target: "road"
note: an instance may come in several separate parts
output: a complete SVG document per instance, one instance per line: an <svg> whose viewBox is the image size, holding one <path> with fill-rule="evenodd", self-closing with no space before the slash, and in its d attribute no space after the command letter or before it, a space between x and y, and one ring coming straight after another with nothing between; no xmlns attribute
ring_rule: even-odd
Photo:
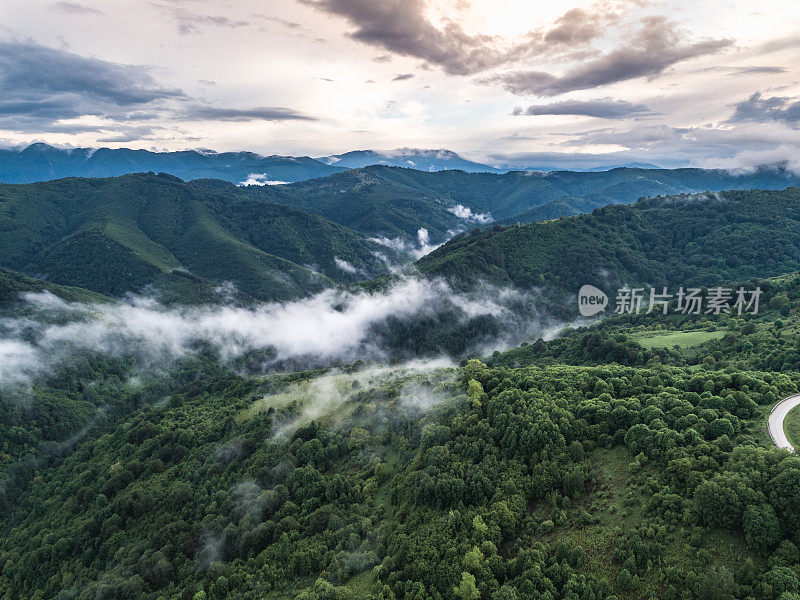
<svg viewBox="0 0 800 600"><path fill-rule="evenodd" d="M798 394L784 399L775 406L770 415L768 421L768 429L773 442L779 447L794 452L794 448L787 438L783 428L783 422L789 411L800 404L800 394Z"/></svg>

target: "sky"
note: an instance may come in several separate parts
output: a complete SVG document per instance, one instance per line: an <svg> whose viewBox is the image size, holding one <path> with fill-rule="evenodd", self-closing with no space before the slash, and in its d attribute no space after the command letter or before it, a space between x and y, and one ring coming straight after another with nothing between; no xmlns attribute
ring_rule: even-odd
<svg viewBox="0 0 800 600"><path fill-rule="evenodd" d="M0 146L15 146L41 141L60 146L178 149L248 150L264 154L324 156L360 149L447 148L468 158L499 166L550 166L573 168L641 162L667 166L742 168L784 161L800 169L800 4L793 0L663 2L484 0L153 0L1 0L0 5Z"/></svg>

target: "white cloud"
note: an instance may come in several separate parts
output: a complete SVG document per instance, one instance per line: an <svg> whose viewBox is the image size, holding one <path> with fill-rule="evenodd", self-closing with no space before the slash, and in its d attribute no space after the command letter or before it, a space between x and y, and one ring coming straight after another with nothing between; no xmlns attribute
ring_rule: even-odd
<svg viewBox="0 0 800 600"><path fill-rule="evenodd" d="M346 404L356 395L394 381L401 381L412 376L457 367L450 358L440 358L411 360L389 366L371 366L355 372L344 373L336 369L316 378L300 381L256 401L248 411L250 415L273 407L278 409L296 405L300 413L294 418L276 422L275 437L282 437L311 422L326 418L333 418L338 426L346 425L343 420L350 416ZM398 404L405 409L412 408L426 410L446 397L415 379L402 385ZM444 381L452 382L455 378L453 372L444 374Z"/></svg>
<svg viewBox="0 0 800 600"><path fill-rule="evenodd" d="M267 173L250 173L247 179L237 184L239 186L247 186L254 185L258 186L271 185L284 185L290 183L286 181L272 180L267 179L268 175Z"/></svg>
<svg viewBox="0 0 800 600"><path fill-rule="evenodd" d="M27 342L15 339L1 339L0 344L0 382L11 385L23 383L38 375L45 370L45 365L36 348Z"/></svg>
<svg viewBox="0 0 800 600"><path fill-rule="evenodd" d="M469 221L473 221L480 224L486 224L492 222L493 220L490 213L481 213L473 212L472 209L461 204L456 204L456 205L447 209L447 210L459 218Z"/></svg>
<svg viewBox="0 0 800 600"><path fill-rule="evenodd" d="M0 323L0 384L18 384L67 363L76 352L93 351L112 356L135 356L141 369L160 370L168 367L175 359L193 354L199 343L217 348L223 361L229 361L252 351L272 349L276 361L304 361L317 364L338 360L383 359L391 355L394 349L385 347L383 339L375 330L386 325L389 319L410 320L432 316L444 309L459 311L464 321L480 315L489 315L506 320L518 319L513 307L519 305L520 293L489 288L466 294L455 293L444 281L406 277L381 292L327 290L309 298L285 303L267 303L245 308L231 305L165 307L151 298L132 296L123 301L100 304L66 303L48 292L23 294L32 316L21 318L6 317ZM539 326L532 321L524 327Z"/></svg>
<svg viewBox="0 0 800 600"><path fill-rule="evenodd" d="M416 260L428 254L439 247L444 244L446 240L438 244L432 244L430 241L430 232L425 228L420 228L417 232L417 237L416 241L411 241L407 239L398 237L394 238L390 238L383 236L377 236L369 239L373 242L390 248L399 254L409 256ZM453 236L456 232L448 232L448 239Z"/></svg>
<svg viewBox="0 0 800 600"><path fill-rule="evenodd" d="M347 273L354 274L358 274L359 270L346 260L341 259L338 257L334 256L334 262L337 267L341 270Z"/></svg>
<svg viewBox="0 0 800 600"><path fill-rule="evenodd" d="M766 165L782 166L795 173L800 173L800 147L783 144L774 148L759 150L744 150L731 157L721 158L705 158L698 161L700 166L707 168L718 168L736 171L752 171Z"/></svg>

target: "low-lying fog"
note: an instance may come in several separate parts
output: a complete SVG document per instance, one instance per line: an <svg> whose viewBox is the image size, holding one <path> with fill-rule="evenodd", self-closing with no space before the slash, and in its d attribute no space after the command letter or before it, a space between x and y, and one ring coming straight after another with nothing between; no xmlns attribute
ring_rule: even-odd
<svg viewBox="0 0 800 600"><path fill-rule="evenodd" d="M465 344L473 355L504 348L529 337L546 335L556 324L537 314L535 294L484 286L472 293L456 293L443 281L405 277L381 292L327 290L309 298L283 303L267 303L245 308L226 304L202 306L165 307L153 298L131 295L117 302L92 304L68 303L47 292L23 294L24 306L13 316L0 317L0 386L25 385L59 367L80 352L93 351L112 356L135 356L140 368L161 369L205 346L218 350L221 360L229 362L255 351L264 351L270 358L261 364L265 371L287 362L297 368L360 360L375 362L440 355L442 351L423 349L416 338L438 335L449 327L458 336L458 327L482 318L491 318L491 333Z"/></svg>

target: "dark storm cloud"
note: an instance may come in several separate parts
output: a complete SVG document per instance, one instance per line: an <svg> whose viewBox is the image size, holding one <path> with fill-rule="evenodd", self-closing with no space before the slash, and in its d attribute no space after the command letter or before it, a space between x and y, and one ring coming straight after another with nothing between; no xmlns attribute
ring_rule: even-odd
<svg viewBox="0 0 800 600"><path fill-rule="evenodd" d="M169 120L180 119L230 121L253 121L316 120L312 117L286 107L231 108L192 104L182 91L160 87L151 76L147 67L120 64L82 56L63 50L55 49L29 42L0 42L0 128L23 132L79 133L92 131L105 132L112 136L105 141L127 141L147 137L152 131L131 123L161 119ZM81 123L61 122L84 116L99 116L115 123L100 126ZM179 104L169 103L178 100Z"/></svg>
<svg viewBox="0 0 800 600"><path fill-rule="evenodd" d="M418 58L430 64L442 67L448 74L463 75L473 74L504 63L509 59L509 53L498 50L495 46L496 38L484 35L468 35L459 24L450 21L442 30L436 27L424 16L425 4L422 0L385 0L378 2L371 0L299 0L303 3L328 13L343 17L356 27L349 35L353 39L400 55ZM518 52L520 48L511 51Z"/></svg>
<svg viewBox="0 0 800 600"><path fill-rule="evenodd" d="M526 108L516 107L512 114L532 116L543 115L577 115L608 119L615 119L638 116L652 112L646 105L633 103L627 101L606 99L584 101L569 100L547 104L531 105Z"/></svg>
<svg viewBox="0 0 800 600"><path fill-rule="evenodd" d="M262 120L271 121L302 120L310 121L317 120L316 118L285 107L258 107L243 109L206 106L194 106L185 112L185 118L192 120L242 121Z"/></svg>
<svg viewBox="0 0 800 600"><path fill-rule="evenodd" d="M85 6L75 2L65 1L60 1L51 5L56 11L67 14L101 16L105 14L104 12L96 8Z"/></svg>
<svg viewBox="0 0 800 600"><path fill-rule="evenodd" d="M785 67L738 67L730 74L735 75L754 75L764 73L785 73L789 70Z"/></svg>
<svg viewBox="0 0 800 600"><path fill-rule="evenodd" d="M441 66L450 74L469 74L497 64L498 56L487 46L488 38L484 36L473 37L464 32L460 26L450 23L444 31L433 26L423 14L424 4L421 0L388 0L380 3L369 0L301 0L305 3L329 13L344 17L357 27L350 35L353 39L388 50L401 55L416 57Z"/></svg>
<svg viewBox="0 0 800 600"><path fill-rule="evenodd" d="M735 105L735 111L728 121L730 123L750 121L751 122L764 122L773 121L782 122L797 127L800 122L800 100L794 98L780 97L764 98L759 91L745 100Z"/></svg>
<svg viewBox="0 0 800 600"><path fill-rule="evenodd" d="M0 126L22 130L45 127L54 121L89 115L107 116L137 110L158 104L165 100L184 97L180 90L161 87L152 79L146 67L120 64L82 56L63 50L54 49L31 42L0 42L0 119L5 118Z"/></svg>
<svg viewBox="0 0 800 600"><path fill-rule="evenodd" d="M180 90L168 89L158 86L149 74L146 67L120 64L82 56L63 50L59 50L29 42L0 42L0 102L39 101L52 101L54 96L72 94L118 106L134 106L183 95Z"/></svg>
<svg viewBox="0 0 800 600"><path fill-rule="evenodd" d="M740 67L732 68L730 74L734 76L739 75L764 74L778 74L787 72L789 70L784 67L760 66L755 66L751 67Z"/></svg>
<svg viewBox="0 0 800 600"><path fill-rule="evenodd" d="M449 20L441 29L433 25L425 15L424 0L388 0L381 2L370 0L299 0L305 4L346 19L356 28L348 35L353 39L397 54L421 59L427 64L440 66L448 74L469 75L524 59L570 55L574 58L585 55L591 42L603 35L607 26L620 21L619 13L602 8L592 10L574 9L567 11L548 28L530 31L520 43L501 49L496 37L484 35L469 35L459 25ZM645 76L655 76L678 62L716 52L732 45L732 40L709 40L693 43L683 43L673 24L663 17L648 17L641 20L641 29L626 44L567 72L562 77L541 71L520 71L489 78L483 82L499 83L514 93L553 96L573 90L593 88L612 83Z"/></svg>
<svg viewBox="0 0 800 600"><path fill-rule="evenodd" d="M589 89L641 77L653 77L679 62L705 55L712 54L731 46L733 42L727 39L708 40L684 45L673 24L662 17L649 17L642 20L641 29L628 43L596 59L587 61L559 76L540 71L521 71L497 76L483 81L501 83L506 89L516 94L530 94L542 96L553 96L576 90Z"/></svg>
<svg viewBox="0 0 800 600"><path fill-rule="evenodd" d="M425 15L426 4L424 0L385 0L378 2L371 0L299 0L300 2L332 15L343 17L356 28L348 35L353 39L399 55L420 58L427 65L440 66L446 73L454 75L472 75L522 58L552 56L567 51L574 54L587 44L602 35L606 26L619 20L619 14L605 6L596 6L591 10L577 8L567 11L551 27L531 30L516 44L505 44L497 37L479 34L470 35L458 24L449 19L440 30ZM389 57L380 56L381 62Z"/></svg>
<svg viewBox="0 0 800 600"><path fill-rule="evenodd" d="M697 72L718 73L726 73L733 77L744 76L758 74L780 74L785 73L789 70L785 67L769 66L756 66L742 67L720 66L713 66L701 69Z"/></svg>

